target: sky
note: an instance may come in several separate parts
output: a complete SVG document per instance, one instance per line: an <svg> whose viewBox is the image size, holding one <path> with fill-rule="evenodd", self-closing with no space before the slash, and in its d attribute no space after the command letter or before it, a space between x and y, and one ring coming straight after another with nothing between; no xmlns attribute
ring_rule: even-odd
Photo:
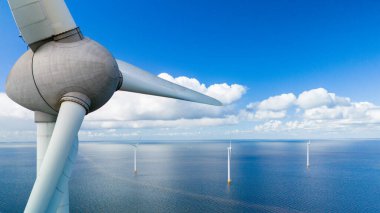
<svg viewBox="0 0 380 213"><path fill-rule="evenodd" d="M107 47L116 58L126 61L163 78L217 98L224 103L225 107L213 107L130 93L116 93L108 104L87 117L80 133L80 139L87 140L133 139L141 136L147 139L199 139L252 138L274 139L307 138L380 138L380 97L379 93L380 61L380 1L313 1L289 0L265 1L239 0L233 1L213 0L203 1L199 0L185 1L163 0L122 1L116 0L111 3L85 0L79 1L65 0L77 24L85 35ZM0 105L3 109L0 113L0 141L34 140L35 132L32 113L16 105L5 95L4 88L6 78L16 60L26 51L26 46L21 39L6 1L0 1Z"/></svg>

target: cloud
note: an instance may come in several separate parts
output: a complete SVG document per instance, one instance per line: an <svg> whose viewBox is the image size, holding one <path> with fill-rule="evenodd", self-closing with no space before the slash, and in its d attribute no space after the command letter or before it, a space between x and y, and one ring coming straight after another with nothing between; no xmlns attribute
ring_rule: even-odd
<svg viewBox="0 0 380 213"><path fill-rule="evenodd" d="M312 120L325 120L336 119L340 119L344 117L344 111L346 110L340 107L333 108L329 108L326 106L321 106L323 107L314 108L305 110L304 115L303 115L305 119Z"/></svg>
<svg viewBox="0 0 380 213"><path fill-rule="evenodd" d="M335 93L329 93L326 89L322 88L317 88L319 89L314 89L307 91L302 92L299 96L297 100L297 105L303 109L307 109L324 106L341 105L346 105L350 103L350 99L349 98L339 97L334 94Z"/></svg>
<svg viewBox="0 0 380 213"><path fill-rule="evenodd" d="M260 132L274 131L278 130L278 128L282 125L282 121L276 120L272 120L270 121L269 121L259 125L256 125L254 128L255 131Z"/></svg>
<svg viewBox="0 0 380 213"><path fill-rule="evenodd" d="M259 102L254 102L247 105L245 109L240 112L240 118L258 123L254 125L253 130L256 132L260 132L264 133L269 131L280 133L286 133L294 136L298 134L312 133L320 136L324 134L334 134L347 137L350 133L359 138L361 134L374 135L367 132L375 131L380 128L380 107L370 102L353 102L349 97L341 97L322 88L318 88L302 92L297 97L292 93L284 94L270 97Z"/></svg>
<svg viewBox="0 0 380 213"><path fill-rule="evenodd" d="M255 113L255 118L259 120L272 119L276 119L285 118L286 116L286 111L270 111L264 110L260 110Z"/></svg>
<svg viewBox="0 0 380 213"><path fill-rule="evenodd" d="M216 126L230 124L237 124L239 120L238 120L236 116L227 116L220 118L210 118L188 119L163 120L147 120L125 121L89 121L84 123L83 128L86 129L116 129L125 128L123 129L130 128L136 129L145 128L178 128L195 127Z"/></svg>
<svg viewBox="0 0 380 213"><path fill-rule="evenodd" d="M203 127L234 124L238 123L238 118L233 113L234 107L230 105L241 99L246 92L246 87L236 84L230 84L224 83L207 86L194 78L182 77L175 78L166 73L161 73L159 77L216 98L227 106L222 107L218 107L172 99L126 92L116 92L109 102L99 110L88 115L82 125L82 130L87 132L87 136L100 135L99 130L119 129L128 128L134 129L145 128L156 128ZM30 137L30 131L35 129L33 122L33 113L15 103L7 97L5 93L0 93L0 101L1 105L0 118L0 123L2 127L0 131L5 136L20 129L25 129L29 131L28 134ZM97 134L91 134L92 130L96 130ZM23 125L27 122L27 128Z"/></svg>
<svg viewBox="0 0 380 213"><path fill-rule="evenodd" d="M183 77L185 76L175 78L170 75L166 73L162 73L158 75L159 77L169 81L180 85L204 94L215 98L222 102L225 105L231 104L236 101L240 99L246 92L246 88L244 86L236 84L229 85L226 83L218 84L214 84L208 87L205 86L205 84L201 84L197 79L193 78Z"/></svg>
<svg viewBox="0 0 380 213"><path fill-rule="evenodd" d="M35 127L33 119L33 112L26 109L17 104L10 99L8 97L5 93L0 93L0 142L14 141L18 141L35 140Z"/></svg>
<svg viewBox="0 0 380 213"><path fill-rule="evenodd" d="M219 107L159 97L125 92L116 92L109 102L104 107L86 117L84 128L107 128L111 127L128 128L172 127L179 126L212 126L233 123L229 114L231 114L233 107L227 106L223 107ZM165 72L158 76L172 82L216 98L226 105L232 104L240 99L246 93L246 87L236 84L229 85L225 83L211 85L207 87L205 84L200 83L197 79L185 77L181 77L175 78Z"/></svg>
<svg viewBox="0 0 380 213"><path fill-rule="evenodd" d="M152 138L161 137L195 137L202 138L202 136L223 137L230 128L235 129L234 136L245 135L249 137L288 137L295 138L303 136L315 135L315 137L354 137L379 136L380 128L380 106L369 102L356 102L347 97L342 97L330 92L323 88L314 89L302 92L298 96L293 93L288 93L272 96L260 101L252 102L245 107L239 109L236 102L241 99L246 92L246 88L237 84L228 85L224 83L207 86L201 83L197 79L184 77L175 78L167 74L159 74L163 78L219 99L228 106L217 107L165 98L124 92L116 92L110 101L102 108L86 117L82 127L80 135L86 139L134 137L142 132L149 132ZM35 127L33 123L33 113L10 100L4 93L0 93L0 102L2 106L0 113L0 140L6 141L8 137L17 140L34 140L35 134Z"/></svg>
<svg viewBox="0 0 380 213"><path fill-rule="evenodd" d="M1 107L0 114L0 118L6 119L7 118L13 118L26 120L28 119L32 119L33 117L33 112L30 111L14 102L4 93L0 93L0 99Z"/></svg>
<svg viewBox="0 0 380 213"><path fill-rule="evenodd" d="M244 119L253 121L254 120L264 120L279 119L287 117L287 110L294 105L297 99L293 93L288 93L270 97L257 103L254 102L247 105L245 110L240 111L240 117Z"/></svg>
<svg viewBox="0 0 380 213"><path fill-rule="evenodd" d="M285 110L292 106L295 102L297 98L296 97L293 93L287 93L289 94L284 94L276 96L270 97L267 99L260 102L257 107L260 110L267 110L278 111Z"/></svg>
<svg viewBox="0 0 380 213"><path fill-rule="evenodd" d="M347 105L343 106L338 105L331 107L324 106L316 108L309 109L304 111L303 117L308 120L346 120L346 122L352 121L353 123L358 121L365 122L372 122L370 123L378 122L380 107L368 102L352 102Z"/></svg>
<svg viewBox="0 0 380 213"><path fill-rule="evenodd" d="M241 98L246 92L246 88L240 85L236 84L229 85L225 83L221 84L215 84L210 86L205 94L215 98L219 100L224 104L226 105L231 104L241 99Z"/></svg>
<svg viewBox="0 0 380 213"><path fill-rule="evenodd" d="M376 122L380 123L380 108L375 108L377 109L369 109L366 113L366 115L374 122Z"/></svg>

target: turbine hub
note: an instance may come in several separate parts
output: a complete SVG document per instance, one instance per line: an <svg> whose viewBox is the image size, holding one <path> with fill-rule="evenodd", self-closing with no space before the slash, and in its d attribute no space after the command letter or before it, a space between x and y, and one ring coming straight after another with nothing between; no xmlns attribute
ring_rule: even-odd
<svg viewBox="0 0 380 213"><path fill-rule="evenodd" d="M105 104L111 97L121 83L121 75L117 64L114 58L108 50L96 42L86 38L75 42L65 43L52 41L45 44L40 47L34 52L30 50L25 53L16 63L9 74L6 84L6 94L13 100L19 104L33 111L38 111L54 115L58 113L62 99L75 99L80 102L86 108L88 113L96 110Z"/></svg>

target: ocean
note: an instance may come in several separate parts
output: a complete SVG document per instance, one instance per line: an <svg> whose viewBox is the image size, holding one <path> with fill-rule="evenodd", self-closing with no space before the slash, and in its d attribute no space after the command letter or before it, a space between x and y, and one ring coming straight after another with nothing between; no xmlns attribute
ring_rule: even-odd
<svg viewBox="0 0 380 213"><path fill-rule="evenodd" d="M233 140L232 145L231 174L232 184L227 185L227 148L229 141L142 141L139 145L137 155L137 175L133 171L133 146L127 142L80 142L78 156L70 184L70 204L71 212L246 212L380 212L380 140L312 140L310 151L310 168L306 168L306 141L298 140ZM24 143L0 143L0 213L22 212L24 208L35 179L35 143L26 142Z"/></svg>

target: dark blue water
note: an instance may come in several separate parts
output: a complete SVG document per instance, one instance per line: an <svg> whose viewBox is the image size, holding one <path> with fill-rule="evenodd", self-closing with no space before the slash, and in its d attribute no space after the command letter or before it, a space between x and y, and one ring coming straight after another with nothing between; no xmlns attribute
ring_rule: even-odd
<svg viewBox="0 0 380 213"><path fill-rule="evenodd" d="M227 141L191 142L173 142L147 143L140 144L138 152L138 175L133 174L133 147L127 144L114 142L106 143L82 142L70 186L71 212L380 212L380 141L372 140L341 140L337 141L313 141L311 147L311 167L306 169L306 143L302 141L233 141L231 169L232 173L232 184L227 186ZM0 212L22 212L27 200L35 178L35 143L0 143Z"/></svg>

